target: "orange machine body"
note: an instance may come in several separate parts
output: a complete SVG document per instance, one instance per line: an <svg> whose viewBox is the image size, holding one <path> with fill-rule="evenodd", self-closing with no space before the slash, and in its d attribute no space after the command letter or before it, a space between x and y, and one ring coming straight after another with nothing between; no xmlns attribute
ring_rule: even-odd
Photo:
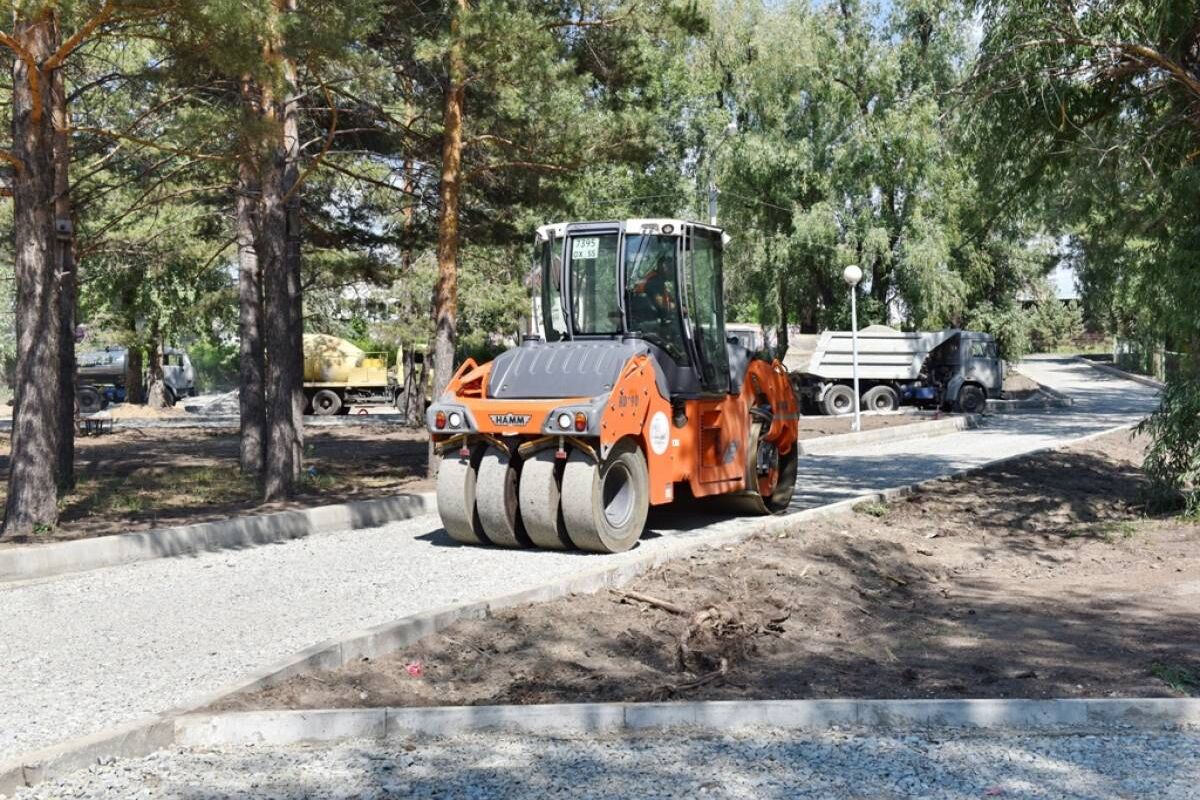
<svg viewBox="0 0 1200 800"><path fill-rule="evenodd" d="M563 454L567 445L591 451L595 458L603 459L619 441L631 438L645 455L649 476L649 502L657 506L674 501L676 484L687 481L692 497L703 497L749 491L768 493L778 476L769 469L761 471L746 468L751 442L751 409L765 409L771 425L758 433L760 440L773 442L781 456L789 454L797 441L798 404L782 364L756 359L750 363L740 392L673 402L662 394L655 378L655 365L650 357L641 353L627 360L612 388L603 399L591 397L561 397L550 399L497 399L486 396L491 363L464 362L452 379L443 397L468 411L471 422L469 433L431 425L432 438L445 452L479 439L490 440L502 448L513 442L523 455L534 449L555 447ZM589 404L600 409L599 420L588 420L589 428L599 435L581 435L573 429L554 433L546 432L552 415L562 408ZM759 486L747 486L748 480L758 480Z"/></svg>

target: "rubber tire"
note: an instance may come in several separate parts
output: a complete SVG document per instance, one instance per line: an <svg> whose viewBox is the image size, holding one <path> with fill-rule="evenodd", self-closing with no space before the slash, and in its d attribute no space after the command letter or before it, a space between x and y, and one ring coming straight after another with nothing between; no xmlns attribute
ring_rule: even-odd
<svg viewBox="0 0 1200 800"><path fill-rule="evenodd" d="M520 476L519 497L521 516L526 532L534 545L545 549L566 550L574 547L567 533L560 502L562 474L565 468L565 460L556 459L554 450L546 449L538 452L523 462Z"/></svg>
<svg viewBox="0 0 1200 800"><path fill-rule="evenodd" d="M891 387L882 385L873 387L863 395L861 408L865 411L897 411L900 406L900 399L898 393Z"/></svg>
<svg viewBox="0 0 1200 800"><path fill-rule="evenodd" d="M311 403L313 413L319 416L332 416L340 413L343 406L342 398L335 392L328 389L321 389L313 395Z"/></svg>
<svg viewBox="0 0 1200 800"><path fill-rule="evenodd" d="M103 407L103 398L98 391L90 387L82 387L77 392L76 396L80 413L85 414L89 414L99 412Z"/></svg>
<svg viewBox="0 0 1200 800"><path fill-rule="evenodd" d="M438 470L436 495L439 514L444 528L449 536L456 541L465 544L479 545L488 543L476 512L476 496L477 470L484 451L484 447L477 447L466 459L458 454L448 455L442 459Z"/></svg>
<svg viewBox="0 0 1200 800"><path fill-rule="evenodd" d="M572 452L563 473L561 488L561 507L569 538L575 546L582 550L601 553L615 553L627 551L635 545L644 531L649 505L649 481L645 457L637 446L624 440L615 446L603 463L597 465L585 454L577 450ZM620 525L613 525L606 515L603 506L605 482L617 470L624 470L633 493L630 511Z"/></svg>
<svg viewBox="0 0 1200 800"><path fill-rule="evenodd" d="M733 513L745 515L774 515L786 512L789 508L794 495L797 476L798 454L799 449L795 442L789 454L779 456L779 473L776 485L770 496L764 497L757 491L757 453L761 424L752 424L748 440L745 478L746 490L730 497L729 501L722 501L721 505Z"/></svg>
<svg viewBox="0 0 1200 800"><path fill-rule="evenodd" d="M831 387L826 393L821 402L822 411L828 416L839 416L853 413L854 407L854 393L851 387L839 384ZM844 401L844 407L836 404L839 398Z"/></svg>
<svg viewBox="0 0 1200 800"><path fill-rule="evenodd" d="M969 384L961 387L956 400L955 408L959 413L974 414L982 413L986 410L987 398L981 387L973 384Z"/></svg>
<svg viewBox="0 0 1200 800"><path fill-rule="evenodd" d="M488 446L478 467L476 489L476 509L485 537L494 544L512 548L528 546L532 544L521 520L518 492L520 477L520 464L515 462L507 452L494 446Z"/></svg>

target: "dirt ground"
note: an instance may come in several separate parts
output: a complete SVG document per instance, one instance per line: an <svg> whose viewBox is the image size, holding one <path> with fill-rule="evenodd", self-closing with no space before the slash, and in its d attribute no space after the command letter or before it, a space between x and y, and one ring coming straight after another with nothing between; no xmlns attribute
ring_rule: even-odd
<svg viewBox="0 0 1200 800"><path fill-rule="evenodd" d="M258 513L431 489L433 483L425 478L427 440L424 432L391 426L351 426L305 430L306 471L299 496L289 503L261 504L255 480L238 472L239 436L235 430L172 428L122 429L100 436L79 436L76 440L77 488L60 500L60 524L55 530L13 543L47 542L221 519L237 514ZM0 503L7 487L10 433L0 433Z"/></svg>
<svg viewBox="0 0 1200 800"><path fill-rule="evenodd" d="M223 700L219 709L393 706L681 699L1200 696L1200 523L1144 516L1140 503L1142 443L1120 432L1067 450L1010 462L885 505L877 504L674 563L647 574L625 589L507 610L489 619L459 623L394 656L299 678L262 692Z"/></svg>
<svg viewBox="0 0 1200 800"><path fill-rule="evenodd" d="M805 440L822 436L843 434L851 432L852 415L838 417L816 416L807 416L800 419L799 424L798 439ZM906 412L900 413L878 414L865 414L861 416L861 427L863 431L900 426L932 420L934 415L930 412Z"/></svg>

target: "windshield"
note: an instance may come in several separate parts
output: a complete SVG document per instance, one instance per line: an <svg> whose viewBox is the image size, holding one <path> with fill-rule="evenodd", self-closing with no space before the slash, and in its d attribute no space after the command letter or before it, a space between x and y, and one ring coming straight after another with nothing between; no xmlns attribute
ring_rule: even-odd
<svg viewBox="0 0 1200 800"><path fill-rule="evenodd" d="M538 243L535 253L535 258L542 275L541 286L542 290L541 303L546 339L551 342L565 338L567 331L564 308L562 300L562 253L561 240L555 238L552 233L548 241Z"/></svg>
<svg viewBox="0 0 1200 800"><path fill-rule="evenodd" d="M581 335L612 335L620 332L621 324L617 279L618 233L606 233L591 235L574 235L568 241L571 310L574 332Z"/></svg>
<svg viewBox="0 0 1200 800"><path fill-rule="evenodd" d="M629 329L640 333L649 341L662 348L676 361L686 361L677 297L676 237L655 235L627 235L625 241L626 305Z"/></svg>

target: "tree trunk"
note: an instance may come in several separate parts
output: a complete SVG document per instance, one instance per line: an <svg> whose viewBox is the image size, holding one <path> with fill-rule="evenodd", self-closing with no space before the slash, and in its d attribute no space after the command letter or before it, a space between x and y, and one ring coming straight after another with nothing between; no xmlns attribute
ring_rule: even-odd
<svg viewBox="0 0 1200 800"><path fill-rule="evenodd" d="M238 188L235 203L235 226L239 266L239 398L240 428L240 467L244 473L259 474L263 469L266 434L264 362L262 284L256 241L259 222L257 212L261 194L256 164L248 158L239 163ZM242 92L248 111L256 111L250 78L243 78Z"/></svg>
<svg viewBox="0 0 1200 800"><path fill-rule="evenodd" d="M74 459L76 399L75 394L76 357L75 337L77 280L74 256L73 217L71 208L69 175L70 147L68 128L70 122L63 68L58 68L50 76L51 118L54 127L53 148L54 180L54 216L60 223L72 225L69 230L57 231L55 260L59 273L60 321L59 357L61 378L59 384L59 439L57 451L57 484L60 494L68 491L75 486ZM61 32L56 23L54 36L55 46L61 39Z"/></svg>
<svg viewBox="0 0 1200 800"><path fill-rule="evenodd" d="M282 39L278 37L267 45L266 58L280 64L284 80L285 97L277 98L271 87L263 86L262 110L271 126L273 139L263 171L259 259L262 271L266 358L267 430L263 478L263 495L265 502L292 496L302 467L303 441L302 415L304 407L299 233L299 208L290 206L297 193L299 147L294 64L282 53ZM280 14L295 12L295 5L289 0L275 7Z"/></svg>
<svg viewBox="0 0 1200 800"><path fill-rule="evenodd" d="M466 69L462 41L459 35L459 17L467 8L467 0L456 0L456 10L451 23L451 43L447 59L449 79L444 96L444 121L437 256L438 262L438 278L435 289L434 314L435 335L433 352L434 364L433 397L438 398L444 392L453 374L456 342L458 229L461 186L462 127L465 93ZM431 441L429 451L428 471L431 476L437 472L437 458Z"/></svg>
<svg viewBox="0 0 1200 800"><path fill-rule="evenodd" d="M51 54L52 26L46 14L33 21L17 21L12 34L33 64L32 68L23 57L14 58L12 121L13 154L18 165L13 178L15 306L17 364L14 385L14 415L9 482L3 536L14 537L53 527L57 522L56 464L59 435L60 306L55 263L53 142L48 81L37 66Z"/></svg>
<svg viewBox="0 0 1200 800"><path fill-rule="evenodd" d="M293 346L291 319L293 314L289 289L290 276L287 255L287 216L285 206L283 151L279 149L270 159L263 172L262 189L263 199L259 256L262 269L266 362L266 401L267 434L263 478L264 501L286 498L293 493L297 468L293 446L296 439L291 387L298 382L288 352Z"/></svg>
<svg viewBox="0 0 1200 800"><path fill-rule="evenodd" d="M294 376L289 384L291 394L293 426L292 433L293 467L293 480L299 480L303 464L304 440L304 415L306 400L303 389L303 290L301 267L301 223L299 109L298 105L299 85L295 63L290 57L283 60L286 94L283 109L283 134L284 156L283 188L285 192L287 289L290 307L289 326L290 345L287 352L290 359L289 374ZM296 0L286 0L287 12L296 12Z"/></svg>
<svg viewBox="0 0 1200 800"><path fill-rule="evenodd" d="M140 346L128 346L126 350L126 363L125 378L126 402L133 403L141 403L145 401L145 390L143 378L144 368L143 352Z"/></svg>

